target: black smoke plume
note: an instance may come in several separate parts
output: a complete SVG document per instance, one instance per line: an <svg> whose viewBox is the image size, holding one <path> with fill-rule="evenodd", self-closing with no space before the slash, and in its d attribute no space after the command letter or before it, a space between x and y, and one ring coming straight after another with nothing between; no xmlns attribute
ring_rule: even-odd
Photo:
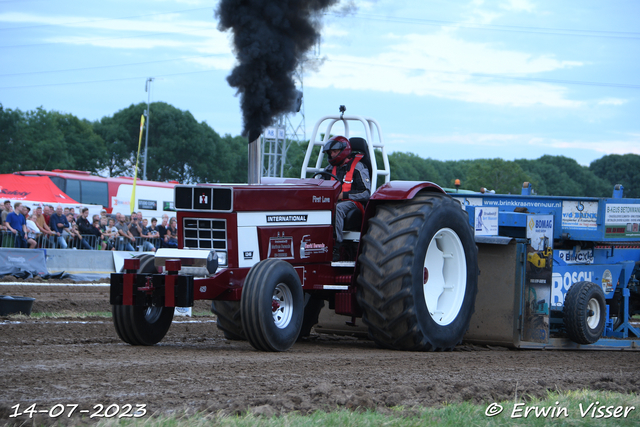
<svg viewBox="0 0 640 427"><path fill-rule="evenodd" d="M216 13L219 19L219 30L233 30L233 42L238 64L227 78L228 83L237 90L240 95L243 118L243 135L253 142L264 129L272 124L276 116L292 111L299 95L293 80L293 73L306 53L318 40L320 36L318 29L321 12L340 0L221 0Z"/></svg>

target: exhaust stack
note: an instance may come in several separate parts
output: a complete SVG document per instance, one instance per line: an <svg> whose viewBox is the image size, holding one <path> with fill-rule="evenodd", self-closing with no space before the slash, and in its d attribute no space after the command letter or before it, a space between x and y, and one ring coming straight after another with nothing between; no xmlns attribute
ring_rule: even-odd
<svg viewBox="0 0 640 427"><path fill-rule="evenodd" d="M248 154L248 185L256 185L261 184L262 166L262 161L260 139L260 135L256 136L251 134L249 135Z"/></svg>

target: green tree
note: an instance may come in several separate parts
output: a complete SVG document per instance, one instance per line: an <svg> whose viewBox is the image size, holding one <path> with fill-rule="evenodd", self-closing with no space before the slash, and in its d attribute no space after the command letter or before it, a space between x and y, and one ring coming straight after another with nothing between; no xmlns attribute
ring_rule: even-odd
<svg viewBox="0 0 640 427"><path fill-rule="evenodd" d="M35 111L5 110L0 107L0 150L6 154L0 161L0 173L9 173L22 170L65 169L75 169L89 171L97 171L99 167L99 157L104 155L104 144L101 138L94 133L91 124L85 120L81 120L74 116L53 111L49 112L39 107Z"/></svg>
<svg viewBox="0 0 640 427"><path fill-rule="evenodd" d="M391 170L391 180L423 181L430 181L436 183L441 183L442 179L441 175L432 163L412 153L405 153L395 152L388 156Z"/></svg>
<svg viewBox="0 0 640 427"><path fill-rule="evenodd" d="M540 195L569 196L604 197L611 195L611 187L609 183L596 175L586 167L578 164L576 160L562 156L554 156L546 155L534 160L519 159L515 161L530 175L534 190Z"/></svg>
<svg viewBox="0 0 640 427"><path fill-rule="evenodd" d="M67 168L77 170L97 172L101 169L101 161L106 154L106 147L103 139L93 131L93 126L89 121L80 119L70 114L64 114L57 112L52 112L53 117L57 124L57 127L63 135L65 145L68 156L68 164Z"/></svg>
<svg viewBox="0 0 640 427"><path fill-rule="evenodd" d="M15 171L15 163L12 158L12 154L15 149L16 141L18 130L24 120L23 114L18 110L4 109L1 103L0 105L0 150L3 154L0 158L0 173L11 173Z"/></svg>
<svg viewBox="0 0 640 427"><path fill-rule="evenodd" d="M13 113L12 118L16 120L12 126L13 131L6 144L0 148L5 155L2 164L2 173L8 173L23 170L69 168L71 155L66 149L64 136L58 127L54 115L39 107L34 111L23 112L16 110L17 115Z"/></svg>
<svg viewBox="0 0 640 427"><path fill-rule="evenodd" d="M176 180L183 183L208 182L247 182L247 144L244 138L227 135L223 138L204 122L198 123L189 111L183 111L163 102L151 103L148 143L147 168L147 179L159 181ZM138 150L140 119L147 105L140 103L121 110L110 117L105 117L93 125L94 129L106 142L107 152L103 164L111 176L118 175L132 176ZM144 146L140 152L139 171L138 176L142 176Z"/></svg>
<svg viewBox="0 0 640 427"><path fill-rule="evenodd" d="M607 181L610 185L609 196L612 191L615 184L622 184L624 188L624 196L631 198L640 198L640 156L635 154L615 155L606 155L600 159L593 161L589 167L590 171L600 178Z"/></svg>
<svg viewBox="0 0 640 427"><path fill-rule="evenodd" d="M470 188L477 190L483 187L501 194L520 194L523 182L530 181L529 177L516 162L495 158L497 159L486 159L476 160L469 167L466 177L466 183L464 188Z"/></svg>

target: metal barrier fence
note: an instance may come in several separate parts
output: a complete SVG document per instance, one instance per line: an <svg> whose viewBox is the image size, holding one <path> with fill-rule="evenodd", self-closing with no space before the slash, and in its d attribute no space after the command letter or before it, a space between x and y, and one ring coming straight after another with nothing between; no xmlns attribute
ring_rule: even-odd
<svg viewBox="0 0 640 427"><path fill-rule="evenodd" d="M12 232L2 230L4 231L0 231L0 247L7 248L14 248L15 246L15 236Z"/></svg>
<svg viewBox="0 0 640 427"><path fill-rule="evenodd" d="M64 239L68 249L103 250L129 250L142 252L143 251L153 251L161 247L162 241L159 237L151 239L142 237L136 237L134 242L120 236L113 239L104 240L94 235L82 235L82 238L75 236L66 235ZM63 248L60 244L58 236L47 236L42 234L38 234L35 239L37 244L36 248L55 249ZM16 235L9 231L0 231L0 247L5 248L14 248L16 244ZM28 248L26 241L23 247Z"/></svg>

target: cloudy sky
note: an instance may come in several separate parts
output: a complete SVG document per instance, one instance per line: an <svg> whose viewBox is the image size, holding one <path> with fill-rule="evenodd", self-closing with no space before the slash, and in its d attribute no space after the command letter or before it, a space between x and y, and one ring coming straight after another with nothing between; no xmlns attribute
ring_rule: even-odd
<svg viewBox="0 0 640 427"><path fill-rule="evenodd" d="M388 150L407 152L440 160L452 160L500 157L504 159L537 158L545 154L568 156L585 165L607 154L640 153L640 3L636 0L597 1L593 0L502 0L440 1L344 0L323 16L322 42L309 57L317 58L315 70L309 65L303 77L307 139L317 118L337 112L339 105L346 104L348 113L374 117L381 125ZM96 121L134 103L147 102L146 79L152 77L150 101L162 101L191 112L198 121L205 121L219 133L240 134L242 125L238 98L225 80L235 62L228 34L217 30L216 1L192 0L104 0L97 3L77 0L0 0L0 102L5 108L31 110L40 106ZM291 119L294 124L301 122L300 114Z"/></svg>

